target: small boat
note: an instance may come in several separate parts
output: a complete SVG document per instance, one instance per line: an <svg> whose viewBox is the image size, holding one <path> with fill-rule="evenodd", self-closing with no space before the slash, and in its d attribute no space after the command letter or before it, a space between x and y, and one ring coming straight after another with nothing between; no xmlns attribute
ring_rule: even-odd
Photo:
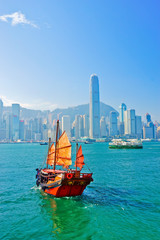
<svg viewBox="0 0 160 240"><path fill-rule="evenodd" d="M92 144L94 143L90 141L86 141L83 143L88 144Z"/></svg>
<svg viewBox="0 0 160 240"><path fill-rule="evenodd" d="M40 145L48 145L48 143L46 142L40 142Z"/></svg>
<svg viewBox="0 0 160 240"><path fill-rule="evenodd" d="M82 148L81 145L78 149L78 144L76 144L76 152L75 169L71 169L70 166L72 165L71 154L71 144L69 140L65 131L58 138L59 132L59 119L57 122L56 138L56 142L51 144L51 139L49 139L49 144L47 157L46 162L46 167L42 169L36 169L37 171L36 178L36 182L37 186L41 186L41 189L46 193L53 196L58 198L63 197L77 196L82 194L87 185L88 185L93 181L92 174L94 173L82 173L81 171L84 165L85 165L84 160L84 156L82 152ZM57 169L56 170L56 166L62 166L64 170Z"/></svg>
<svg viewBox="0 0 160 240"><path fill-rule="evenodd" d="M119 139L113 139L112 142L109 143L109 148L114 149L142 149L143 147L142 142L136 139L129 139L125 140Z"/></svg>

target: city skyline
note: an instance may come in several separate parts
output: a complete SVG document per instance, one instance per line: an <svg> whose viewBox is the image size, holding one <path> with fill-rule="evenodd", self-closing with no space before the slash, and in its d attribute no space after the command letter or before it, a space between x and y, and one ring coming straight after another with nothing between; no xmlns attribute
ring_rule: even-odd
<svg viewBox="0 0 160 240"><path fill-rule="evenodd" d="M11 109L3 107L3 102L0 98L0 140L8 142L21 141L47 141L50 137L53 142L56 129L56 120L59 119L60 131L62 132L66 131L69 139L75 140L90 139L104 141L110 140L114 138L123 138L154 139L158 139L159 135L159 130L160 122L153 122L150 114L146 112L145 118L146 122L142 122L142 117L136 114L136 109L128 109L126 103L121 103L119 107L119 114L115 109L110 106L100 103L99 80L97 75L91 74L89 82L89 97L90 101L88 105L87 104L79 106L76 108L71 108L64 112L62 109L57 109L56 116L53 112L47 111L44 112L40 111L35 116L34 111L20 109L20 104L12 103Z"/></svg>
<svg viewBox="0 0 160 240"><path fill-rule="evenodd" d="M132 108L136 109L138 115L144 116L146 112L150 112L154 120L160 120L160 114L157 110L160 99L159 91L160 89L160 73L159 69L160 63L160 52L159 45L160 33L159 29L160 15L159 16L160 5L158 1L145 1L145 5L141 2L137 1L131 2L126 1L120 2L118 0L114 2L98 1L83 1L78 2L72 1L62 3L58 1L47 2L41 1L21 1L15 0L13 4L12 0L7 0L1 3L0 16L0 28L2 37L0 40L1 49L0 70L0 82L1 86L0 95L29 108L49 109L61 108L83 104L88 102L88 78L93 72L98 75L100 82L101 101L104 102L118 110L118 105L123 102Z"/></svg>

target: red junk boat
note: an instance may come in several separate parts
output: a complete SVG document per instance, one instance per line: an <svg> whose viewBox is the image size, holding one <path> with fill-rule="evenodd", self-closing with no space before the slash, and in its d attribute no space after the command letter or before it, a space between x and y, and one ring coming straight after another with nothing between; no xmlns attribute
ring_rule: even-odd
<svg viewBox="0 0 160 240"><path fill-rule="evenodd" d="M76 146L76 154L75 169L71 169L68 167L72 165L71 154L71 144L69 140L65 131L62 134L58 140L59 126L59 119L57 122L56 142L51 145L51 139L49 139L49 144L48 153L46 161L46 168L42 169L37 169L37 174L36 176L37 180L36 182L37 186L41 186L42 190L46 193L51 195L55 197L64 197L77 196L82 194L87 185L89 185L92 180L93 182L92 173L81 173L82 168L85 164L81 145L78 150L78 143ZM64 170L56 170L56 165L62 166Z"/></svg>

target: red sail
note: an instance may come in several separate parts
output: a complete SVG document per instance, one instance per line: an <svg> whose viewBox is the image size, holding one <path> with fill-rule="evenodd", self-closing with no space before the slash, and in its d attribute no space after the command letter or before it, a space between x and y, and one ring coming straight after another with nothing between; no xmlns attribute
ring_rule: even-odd
<svg viewBox="0 0 160 240"><path fill-rule="evenodd" d="M75 166L80 168L81 171L82 168L84 164L85 166L84 159L84 155L82 153L82 147L80 146L77 153L76 158Z"/></svg>

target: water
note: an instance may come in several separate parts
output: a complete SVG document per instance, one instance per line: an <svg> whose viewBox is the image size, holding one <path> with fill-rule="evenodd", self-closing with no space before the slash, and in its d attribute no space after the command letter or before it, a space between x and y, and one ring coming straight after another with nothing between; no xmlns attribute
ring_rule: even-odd
<svg viewBox="0 0 160 240"><path fill-rule="evenodd" d="M130 150L108 149L108 144L104 143L88 144L89 145L82 144L83 151L85 156L85 161L93 172L94 183L87 187L82 196L78 197L56 199L47 195L40 191L35 185L35 170L43 161L47 151L47 147L36 144L0 144L0 202L0 240L21 239L25 240L29 239L58 239L63 240L67 239L86 240L108 239L121 240L148 240L160 240L160 143L144 143L144 149Z"/></svg>

